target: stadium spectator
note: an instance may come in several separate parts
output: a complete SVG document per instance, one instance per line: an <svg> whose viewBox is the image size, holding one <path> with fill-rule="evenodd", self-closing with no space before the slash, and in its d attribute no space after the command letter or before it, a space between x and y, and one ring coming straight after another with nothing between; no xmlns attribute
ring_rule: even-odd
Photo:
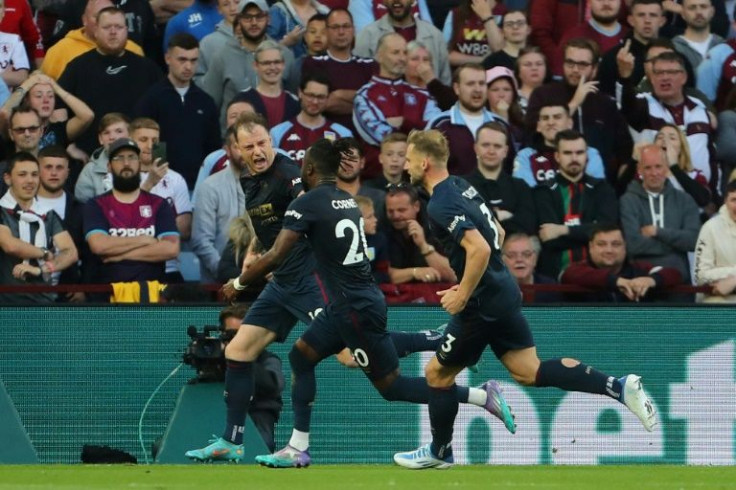
<svg viewBox="0 0 736 490"><path fill-rule="evenodd" d="M256 49L254 53L254 67L258 81L257 85L241 91L234 96L232 100L245 101L250 103L254 108L256 112L266 117L270 128L274 127L284 121L296 116L300 110L298 98L291 92L284 90L282 80L284 65L283 47L271 40L264 40Z"/></svg>
<svg viewBox="0 0 736 490"><path fill-rule="evenodd" d="M39 30L34 18L34 13L31 9L30 3L26 0L2 0L4 13L0 22L0 32L5 33L9 33L18 35L22 42L28 59L34 67L40 67L45 55L44 47Z"/></svg>
<svg viewBox="0 0 736 490"><path fill-rule="evenodd" d="M714 103L716 108L720 111L727 109L727 99L735 85L736 77L736 39L729 39L728 41L717 45L710 49L697 69L696 86L707 98L707 100Z"/></svg>
<svg viewBox="0 0 736 490"><path fill-rule="evenodd" d="M519 105L525 115L526 113L530 97L533 91L544 84L549 75L549 71L546 59L541 50L535 46L527 46L519 51L519 55L513 68L517 78L519 86L518 95Z"/></svg>
<svg viewBox="0 0 736 490"><path fill-rule="evenodd" d="M181 241L188 241L191 235L192 221L192 207L186 181L182 175L169 167L167 156L159 156L155 159L154 151L160 144L160 125L155 121L148 118L137 118L130 123L130 138L138 145L140 152L141 189L154 195L164 198L173 208L177 230ZM166 267L166 284L183 282L178 259L167 260Z"/></svg>
<svg viewBox="0 0 736 490"><path fill-rule="evenodd" d="M708 285L712 287L711 294L699 295L698 300L703 302L716 303L721 302L736 303L736 182L732 181L725 188L724 203L719 210L718 214L705 223L699 233L695 250L695 282L699 285Z"/></svg>
<svg viewBox="0 0 736 490"><path fill-rule="evenodd" d="M691 283L690 267L687 254L694 249L700 227L699 211L692 197L674 187L667 178L668 168L666 152L656 145L651 145L641 148L638 169L642 181L631 181L625 194L621 197L620 208L622 226L628 246L628 252L633 259L649 261L654 265L672 267L679 271L686 283Z"/></svg>
<svg viewBox="0 0 736 490"><path fill-rule="evenodd" d="M347 10L338 8L331 11L326 18L327 37L325 54L305 57L301 70L304 76L318 72L326 74L330 84L331 89L325 110L326 117L348 128L355 134L355 129L352 118L353 108L353 101L357 91L369 81L378 67L372 58L364 58L354 55L352 51L355 37L355 28L353 24L353 18Z"/></svg>
<svg viewBox="0 0 736 490"><path fill-rule="evenodd" d="M653 62L660 54L667 53L676 53L674 45L670 39L659 38L651 41L646 47L644 67L644 78L634 81L637 93L641 93L652 92L653 66ZM710 111L714 111L711 106L711 101L701 92L695 86L695 75L691 65L686 59L682 58L687 76L687 80L683 89L686 95L695 97L699 99L707 106ZM624 57L619 61L617 56L617 63L624 71L628 72L628 57Z"/></svg>
<svg viewBox="0 0 736 490"><path fill-rule="evenodd" d="M41 119L35 110L26 106L16 107L11 113L10 121L9 137L12 144L13 153L24 152L31 154L35 157L38 153L42 127L41 123ZM4 195L7 190L7 186L4 181L0 183L0 195ZM0 171L4 171L6 167L6 161L0 162Z"/></svg>
<svg viewBox="0 0 736 490"><path fill-rule="evenodd" d="M304 38L305 52L295 60L295 70L303 75L303 64L306 59L315 56L319 56L323 55L327 46L327 14L314 14L307 22L306 28L304 32Z"/></svg>
<svg viewBox="0 0 736 490"><path fill-rule="evenodd" d="M170 19L166 24L163 39L163 48L165 52L168 48L169 42L174 35L184 33L190 34L195 37L198 41L215 30L216 25L224 19L218 8L217 0L194 0L189 7L179 12Z"/></svg>
<svg viewBox="0 0 736 490"><path fill-rule="evenodd" d="M684 10L684 0L674 0L670 2L663 2L666 18L666 22L662 32L662 36L670 39L683 33L687 27ZM729 18L733 14L727 14L726 1L730 4L729 10L733 11L733 4L728 0L710 0L709 5L712 6L714 11L710 18L710 28L712 32L722 37L728 36L730 28L729 23Z"/></svg>
<svg viewBox="0 0 736 490"><path fill-rule="evenodd" d="M451 73L448 58L447 45L441 32L430 23L416 18L411 15L413 0L383 0L385 5L388 10L387 14L359 31L354 50L356 55L366 57L377 57L379 49L379 42L387 33L397 33L407 42L414 40L421 42L431 52L434 63L435 74L443 84L449 84L451 80Z"/></svg>
<svg viewBox="0 0 736 490"><path fill-rule="evenodd" d="M217 278L217 269L228 238L228 231L231 220L241 215L245 210L245 199L240 183L240 178L245 168L235 137L234 126L229 126L225 138L225 148L228 164L224 169L209 176L198 186L194 199L191 245L192 250L200 260L200 274L202 283L215 283Z"/></svg>
<svg viewBox="0 0 736 490"><path fill-rule="evenodd" d="M714 15L714 10L711 0L682 0L682 11L680 15L687 27L681 35L674 36L672 40L676 50L687 60L694 70L696 71L710 49L725 41L722 37L711 32L710 22Z"/></svg>
<svg viewBox="0 0 736 490"><path fill-rule="evenodd" d="M161 71L153 61L125 50L127 35L126 19L123 11L114 7L107 7L98 12L95 34L97 48L80 55L70 62L59 79L60 86L87 104L96 114L91 127L97 127L103 115L112 112L120 112L129 116L133 114L135 104L151 85L162 78ZM77 140L77 146L89 155L97 146L94 130L87 129Z"/></svg>
<svg viewBox="0 0 736 490"><path fill-rule="evenodd" d="M655 144L659 145L665 153L669 168L668 177L669 182L677 189L685 192L690 195L699 207L705 207L711 203L711 193L707 180L701 171L695 169L692 164L689 146L686 136L677 126L669 123L663 125L655 137Z"/></svg>
<svg viewBox="0 0 736 490"><path fill-rule="evenodd" d="M341 152L341 164L336 177L337 183L337 187L347 192L353 196L361 195L369 198L372 200L378 221L378 229L383 230L387 227L385 202L386 194L385 190L378 189L362 184L361 175L365 165L365 158L360 143L355 139L350 137L340 139L335 148Z"/></svg>
<svg viewBox="0 0 736 490"><path fill-rule="evenodd" d="M433 64L432 55L423 44L418 41L412 41L407 44L407 63L404 78L410 85L427 90L432 97L434 97L440 110L447 110L457 101L457 97L451 87L442 83L436 76L434 71Z"/></svg>
<svg viewBox="0 0 736 490"><path fill-rule="evenodd" d="M54 272L64 270L77 262L78 254L72 238L63 226L61 220L54 211L41 207L36 198L36 194L39 186L39 164L35 156L25 152L18 152L9 160L3 176L8 189L0 200L0 284L6 285L21 284L49 284ZM0 303L22 303L27 302L40 303L54 301L54 295L46 293L34 293L32 294L0 294Z"/></svg>
<svg viewBox="0 0 736 490"><path fill-rule="evenodd" d="M382 168L382 174L375 178L365 182L366 185L377 189L386 190L392 185L398 185L403 182L408 184L408 177L404 170L406 157L407 135L403 133L397 132L388 134L382 141L378 158Z"/></svg>
<svg viewBox="0 0 736 490"><path fill-rule="evenodd" d="M85 235L91 251L101 260L95 282L109 283L139 281L163 281L165 277L165 262L177 257L179 253L179 234L176 227L173 209L166 200L140 189L140 150L134 141L129 138L120 138L109 145L109 169L112 176L113 190L94 198L85 205L83 218Z"/></svg>
<svg viewBox="0 0 736 490"><path fill-rule="evenodd" d="M41 67L42 72L55 80L59 79L69 63L80 55L97 48L95 33L97 29L98 15L100 11L113 6L113 2L109 0L88 0L83 14L81 18L83 27L70 31L60 40L48 49ZM141 47L132 41L126 38L124 49L143 57L143 51Z"/></svg>
<svg viewBox="0 0 736 490"><path fill-rule="evenodd" d="M501 251L504 263L519 286L532 286L536 284L557 284L554 279L540 274L536 269L537 264L541 250L541 244L536 236L523 233L513 233L504 238ZM540 303L561 302L563 299L562 295L554 291L524 291L524 303Z"/></svg>
<svg viewBox="0 0 736 490"><path fill-rule="evenodd" d="M617 222L619 216L618 203L613 188L604 180L593 178L585 173L587 161L587 147L584 137L578 132L571 129L559 132L555 139L556 149L555 158L559 166L558 170L554 178L546 183L535 188L534 197L540 226L538 234L542 244L539 265L540 272L555 279L569 264L586 258L586 245L589 240L593 226L597 222Z"/></svg>
<svg viewBox="0 0 736 490"><path fill-rule="evenodd" d="M270 19L268 30L269 36L291 50L295 58L303 57L307 51L304 39L304 35L310 18L317 14L326 15L331 10L316 0L279 0L272 4L269 11Z"/></svg>
<svg viewBox="0 0 736 490"><path fill-rule="evenodd" d="M590 41L578 38L569 40L564 47L563 80L544 85L533 92L530 98L525 118L527 135L531 135L537 126L539 110L542 106L554 102L560 105L567 105L573 121L573 128L584 135L588 145L598 150L605 165L605 174L608 182L615 182L621 165L630 162L633 148L633 141L625 121L619 112L615 103L608 95L599 93L597 88L598 82L594 80L599 58L597 47Z"/></svg>
<svg viewBox="0 0 736 490"><path fill-rule="evenodd" d="M677 53L665 52L658 55L652 62L652 92L637 95L631 75L633 68L633 60L630 56L626 57L619 56L619 79L622 85L621 111L629 124L634 130L642 132L643 136L651 141L655 133L665 123L672 123L684 130L689 144L693 167L704 174L712 189L717 189L718 170L711 139L714 121L707 108L699 99L686 95L684 88L687 78L684 59Z"/></svg>
<svg viewBox="0 0 736 490"><path fill-rule="evenodd" d="M199 58L194 80L198 82L207 70L210 62L225 45L230 40L235 39L236 20L239 12L239 0L217 0L217 8L223 19L215 25L214 31L206 35L199 40Z"/></svg>
<svg viewBox="0 0 736 490"><path fill-rule="evenodd" d="M489 54L482 61L483 66L488 70L496 66L501 66L513 70L515 67L521 50L527 47L527 42L531 32L526 12L519 10L510 10L501 16L501 33L503 37L502 48Z"/></svg>
<svg viewBox="0 0 736 490"><path fill-rule="evenodd" d="M74 193L76 199L83 203L112 189L112 182L108 167L108 155L107 150L110 144L119 138L127 138L129 134L129 119L122 113L111 113L103 116L100 121L98 128L98 142L100 146L91 154L90 161L84 166L76 183Z"/></svg>
<svg viewBox="0 0 736 490"><path fill-rule="evenodd" d="M378 222L373 201L369 197L359 195L354 197L360 209L364 222L364 230L366 238L367 249L366 250L375 282L379 284L386 283L390 283L389 269L390 265L388 246L388 242L384 233L378 230Z"/></svg>
<svg viewBox="0 0 736 490"><path fill-rule="evenodd" d="M554 179L559 166L556 157L556 135L562 131L572 129L573 123L566 105L551 101L540 108L536 130L539 136L534 139L532 146L521 149L515 157L513 165L513 176L523 180L532 188L545 183ZM602 159L599 152L594 148L587 146L587 163L585 167L585 174L602 180L605 176Z"/></svg>
<svg viewBox="0 0 736 490"><path fill-rule="evenodd" d="M518 151L523 138L524 115L519 102L517 81L512 70L508 68L499 66L486 71L486 76L488 107L494 114L498 115L507 126L509 133L509 144L514 154Z"/></svg>
<svg viewBox="0 0 736 490"><path fill-rule="evenodd" d="M135 112L138 116L151 118L160 125L161 140L167 143L167 156L170 167L180 173L184 178L188 187L193 188L201 162L210 153L220 147L221 143L218 111L212 98L192 81L196 69L199 53L197 40L189 34L181 33L170 37L165 59L168 69L167 77L152 85L137 102Z"/></svg>
<svg viewBox="0 0 736 490"><path fill-rule="evenodd" d="M40 150L38 155L39 165L39 177L40 185L36 196L39 204L46 209L53 210L61 220L63 226L73 240L78 256L81 260L74 263L61 272L53 272L51 280L52 284L76 284L85 283L86 274L83 272L84 260L89 254L84 237L82 216L83 205L73 197L73 193L67 192L66 187L70 172L70 158L63 147L52 145ZM58 296L57 300L64 302L84 302L86 298L85 294L81 292L68 292Z"/></svg>
<svg viewBox="0 0 736 490"><path fill-rule="evenodd" d="M424 91L411 86L403 80L406 66L406 42L403 37L396 33L390 32L382 37L378 45L377 58L379 65L379 72L356 93L354 100L353 122L358 134L366 143L366 168L363 177L370 178L380 174L380 166L377 160L380 143L387 134L396 131L407 133L414 129L423 128L439 111L434 100Z"/></svg>
<svg viewBox="0 0 736 490"><path fill-rule="evenodd" d="M467 63L482 63L485 57L492 53L498 52L504 45L504 35L499 26L499 21L506 12L506 7L501 3L491 0L476 1L466 0L461 0L458 6L452 9L446 17L443 29L443 35L449 46L449 61L451 68Z"/></svg>
<svg viewBox="0 0 736 490"><path fill-rule="evenodd" d="M0 51L0 76L8 87L11 89L20 85L28 76L30 65L23 42L18 34L4 30L0 26L0 43L3 47ZM6 11L5 0L0 0L0 21L4 18Z"/></svg>
<svg viewBox="0 0 736 490"><path fill-rule="evenodd" d="M732 89L724 104L723 110L718 113L718 125L716 137L716 148L718 158L723 168L723 175L730 175L734 168L736 168L736 89Z"/></svg>
<svg viewBox="0 0 736 490"><path fill-rule="evenodd" d="M534 234L536 230L536 215L531 188L522 180L511 176L503 170L503 163L509 150L509 138L506 126L498 122L490 122L484 124L478 129L474 149L477 162L477 167L472 173L464 177L479 193L502 225L507 234L519 233Z"/></svg>
<svg viewBox="0 0 736 490"><path fill-rule="evenodd" d="M273 145L287 153L300 167L308 147L321 138L334 139L353 136L350 130L325 118L324 111L329 94L329 82L324 75L316 74L307 75L302 78L298 94L301 110L296 116L271 128L270 133Z"/></svg>
<svg viewBox="0 0 736 490"><path fill-rule="evenodd" d="M53 145L65 147L76 139L92 122L94 118L94 113L84 102L62 88L51 78L40 72L35 72L19 86L5 104L0 112L0 123L7 124L5 117L18 105L25 103L37 111L41 119L42 125L42 136L39 144L40 148ZM73 115L71 118L58 118L54 111L56 104L57 97Z"/></svg>
<svg viewBox="0 0 736 490"><path fill-rule="evenodd" d="M360 32L368 25L384 17L391 9L391 5L384 0L350 0L345 8L349 9L351 15L355 20L356 26L356 31ZM428 22L432 22L432 18L426 0L418 0L410 5L410 14L415 17L418 17ZM404 8L403 4L400 8Z"/></svg>
<svg viewBox="0 0 736 490"><path fill-rule="evenodd" d="M631 27L631 31L619 45L612 48L603 55L598 71L599 89L610 96L619 99L620 90L615 89L618 75L616 59L620 50L624 47L634 57L634 68L632 76L636 80L641 80L644 76L644 66L646 58L647 45L659 36L659 31L665 21L664 12L660 0L635 0L631 3L628 22Z"/></svg>
<svg viewBox="0 0 736 490"><path fill-rule="evenodd" d="M569 40L579 38L584 38L597 44L599 57L605 55L608 51L617 46L626 36L628 32L628 27L622 26L619 21L623 0L589 0L590 17L587 21L567 30L562 37L559 44L563 49L558 50L555 57L552 61L552 74L559 75L563 73L562 69L565 58L564 48Z"/></svg>
<svg viewBox="0 0 736 490"><path fill-rule="evenodd" d="M661 289L674 286L682 283L682 277L676 269L656 266L642 261L630 261L627 256L626 245L622 232L617 224L599 223L593 229L588 246L588 256L587 260L572 264L566 268L561 277L561 283L576 285L592 289L595 293L585 295L585 301L604 302L650 301L662 298Z"/></svg>
<svg viewBox="0 0 736 490"><path fill-rule="evenodd" d="M466 175L474 170L475 162L467 156L472 154L472 150L475 140L474 136L481 125L491 121L502 121L499 117L490 112L486 107L487 98L486 75L483 66L479 64L467 64L458 68L453 74L453 89L459 100L450 109L441 113L429 121L427 127L442 131L450 145L450 158L448 164L448 169L452 175Z"/></svg>
<svg viewBox="0 0 736 490"><path fill-rule="evenodd" d="M229 39L208 63L208 69L201 80L201 86L214 100L220 111L220 123L224 125L227 106L237 93L258 84L258 77L255 69L254 54L259 45L269 38L266 31L269 21L268 7L265 0L245 0L239 2L239 11L234 29L236 33L235 38ZM282 52L284 63L283 73L284 87L288 90L296 90L300 76L295 70L295 62L291 51L283 47Z"/></svg>
<svg viewBox="0 0 736 490"><path fill-rule="evenodd" d="M534 0L529 3L529 18L531 26L530 44L537 46L541 49L549 63L558 58L558 50L563 36L574 27L585 22L586 0Z"/></svg>
<svg viewBox="0 0 736 490"><path fill-rule="evenodd" d="M387 234L390 263L389 274L392 283L399 284L409 282L455 282L457 279L449 264L448 259L438 251L440 244L429 231L428 223L421 217L421 203L416 189L410 185L403 185L390 188L386 195L386 211L390 225L387 229Z"/></svg>

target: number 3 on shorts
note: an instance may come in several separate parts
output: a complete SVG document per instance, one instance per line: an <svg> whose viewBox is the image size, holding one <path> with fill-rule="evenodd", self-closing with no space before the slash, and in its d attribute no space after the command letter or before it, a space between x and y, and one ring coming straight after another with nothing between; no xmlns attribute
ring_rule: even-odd
<svg viewBox="0 0 736 490"><path fill-rule="evenodd" d="M442 351L448 353L452 350L452 344L456 339L453 335L449 334L446 334L446 340L441 346Z"/></svg>

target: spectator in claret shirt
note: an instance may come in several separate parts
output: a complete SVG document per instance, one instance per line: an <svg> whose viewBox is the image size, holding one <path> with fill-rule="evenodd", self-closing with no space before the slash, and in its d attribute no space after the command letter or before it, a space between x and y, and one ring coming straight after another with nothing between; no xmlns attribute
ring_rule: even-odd
<svg viewBox="0 0 736 490"><path fill-rule="evenodd" d="M656 266L644 261L632 261L628 259L623 234L618 225L600 223L594 228L588 246L588 260L572 264L562 273L561 280L562 284L574 284L592 289L596 292L585 296L586 301L605 302L650 301L663 296L657 293L662 289L682 283L682 276L676 269Z"/></svg>

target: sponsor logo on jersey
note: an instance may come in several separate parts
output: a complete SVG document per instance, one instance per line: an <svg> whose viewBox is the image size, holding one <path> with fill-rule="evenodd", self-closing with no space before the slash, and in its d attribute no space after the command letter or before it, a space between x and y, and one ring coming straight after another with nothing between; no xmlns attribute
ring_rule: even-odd
<svg viewBox="0 0 736 490"><path fill-rule="evenodd" d="M274 213L272 204L267 203L247 210L249 215L253 218L263 218L271 216Z"/></svg>
<svg viewBox="0 0 736 490"><path fill-rule="evenodd" d="M301 141L301 139L297 133L292 133L287 139L286 141Z"/></svg>
<svg viewBox="0 0 736 490"><path fill-rule="evenodd" d="M466 216L464 215L458 215L460 216L455 216L453 220L450 224L448 228L448 231L452 233L457 226L461 221L466 221Z"/></svg>
<svg viewBox="0 0 736 490"><path fill-rule="evenodd" d="M323 137L326 139L330 141L335 141L337 138L337 136L335 132L331 131L326 131L323 133Z"/></svg>
<svg viewBox="0 0 736 490"><path fill-rule="evenodd" d="M108 231L110 236L117 237L132 237L146 235L151 236L155 236L155 225L151 225L145 228L110 228Z"/></svg>
<svg viewBox="0 0 736 490"><path fill-rule="evenodd" d="M477 197L478 193L476 189L472 186L470 186L467 190L462 193L462 195L468 199L473 199L476 195Z"/></svg>
<svg viewBox="0 0 736 490"><path fill-rule="evenodd" d="M143 205L139 207L140 216L144 218L148 218L152 217L153 214L152 209L150 205Z"/></svg>
<svg viewBox="0 0 736 490"><path fill-rule="evenodd" d="M386 102L387 100L384 96L380 95L377 97L377 101L380 102Z"/></svg>
<svg viewBox="0 0 736 490"><path fill-rule="evenodd" d="M291 183L293 187L294 186L301 184L302 180L301 177L297 177L297 178L292 179Z"/></svg>
<svg viewBox="0 0 736 490"><path fill-rule="evenodd" d="M106 73L109 75L116 75L120 73L122 71L127 68L127 65L121 65L121 66L113 68L112 66L108 66L106 69Z"/></svg>
<svg viewBox="0 0 736 490"><path fill-rule="evenodd" d="M406 95L405 93L405 103L409 105L417 105L417 100L415 95L411 93L407 93Z"/></svg>
<svg viewBox="0 0 736 490"><path fill-rule="evenodd" d="M294 210L287 210L284 215L285 217L290 216L291 216L298 220L302 218L303 215Z"/></svg>
<svg viewBox="0 0 736 490"><path fill-rule="evenodd" d="M351 198L352 199L336 200L331 200L331 204L334 209L347 209L358 208L357 204L355 200Z"/></svg>

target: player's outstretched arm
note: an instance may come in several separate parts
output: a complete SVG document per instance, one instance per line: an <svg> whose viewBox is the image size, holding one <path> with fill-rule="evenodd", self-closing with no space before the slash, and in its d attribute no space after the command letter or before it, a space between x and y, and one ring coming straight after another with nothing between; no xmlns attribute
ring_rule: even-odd
<svg viewBox="0 0 736 490"><path fill-rule="evenodd" d="M245 289L246 285L264 277L270 272L277 268L283 261L301 236L301 234L288 229L281 229L271 249L262 255L245 269L237 279L229 281L222 289L222 294L228 300L234 299L237 295L238 291Z"/></svg>

